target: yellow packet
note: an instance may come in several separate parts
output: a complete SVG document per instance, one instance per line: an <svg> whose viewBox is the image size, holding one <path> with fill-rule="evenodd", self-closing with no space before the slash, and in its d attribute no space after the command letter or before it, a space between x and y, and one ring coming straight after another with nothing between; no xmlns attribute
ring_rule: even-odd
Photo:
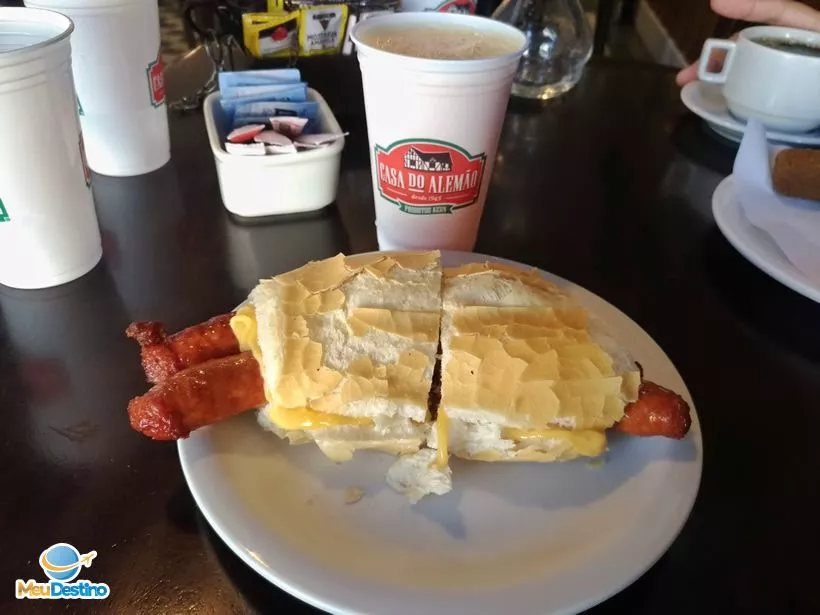
<svg viewBox="0 0 820 615"><path fill-rule="evenodd" d="M273 13L248 13L242 15L243 33L243 41L246 48L254 57L259 58L279 57L293 55L298 52L298 38L300 15L298 11Z"/></svg>
<svg viewBox="0 0 820 615"><path fill-rule="evenodd" d="M348 13L348 4L325 4L323 5L308 5L300 7L299 44L300 55L307 56L339 53L343 46Z"/></svg>

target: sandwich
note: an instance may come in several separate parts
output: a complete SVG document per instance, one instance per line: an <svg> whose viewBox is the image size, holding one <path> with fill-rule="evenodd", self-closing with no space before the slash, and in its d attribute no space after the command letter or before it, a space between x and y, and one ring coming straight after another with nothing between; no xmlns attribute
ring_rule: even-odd
<svg viewBox="0 0 820 615"><path fill-rule="evenodd" d="M507 266L484 263L449 269L443 271L441 343L441 393L427 443L436 455L422 453L395 465L388 474L388 482L416 499L428 493L427 484L434 475L427 471L421 460L430 460L440 471L448 468L450 455L470 460L487 461L549 462L599 456L607 450L606 431L623 419L626 406L638 400L641 377L639 367L607 334L604 327L564 291L542 279L535 271L523 271Z"/></svg>
<svg viewBox="0 0 820 615"><path fill-rule="evenodd" d="M428 401L436 360L441 308L441 271L438 252L350 258L340 255L261 282L229 323L242 351L250 351L258 363L265 383L266 406L258 413L261 425L293 444L312 442L333 461L348 461L356 450L371 449L398 455L418 451L426 441L430 424Z"/></svg>
<svg viewBox="0 0 820 615"><path fill-rule="evenodd" d="M684 437L691 423L688 405L678 394L643 379L640 366L571 295L532 272L486 262L442 270L438 251L333 257L260 282L240 309L168 337L159 323L133 323L126 333L139 342L146 374L155 387L128 403L132 428L157 440L186 438L193 431L256 407L260 425L290 444L314 445L331 460L342 463L364 448L397 456L385 480L414 501L426 495L447 493L452 487L450 456L485 462L555 462L602 455L607 449L607 430L614 429L636 436Z"/></svg>
<svg viewBox="0 0 820 615"><path fill-rule="evenodd" d="M432 440L444 463L448 451L459 457L487 461L561 461L583 456L596 457L606 451L606 431L623 418L625 406L637 400L641 376L637 364L628 357L606 333L602 325L562 291L533 272L523 272L503 265L470 265L445 271L443 288L442 357L442 396Z"/></svg>

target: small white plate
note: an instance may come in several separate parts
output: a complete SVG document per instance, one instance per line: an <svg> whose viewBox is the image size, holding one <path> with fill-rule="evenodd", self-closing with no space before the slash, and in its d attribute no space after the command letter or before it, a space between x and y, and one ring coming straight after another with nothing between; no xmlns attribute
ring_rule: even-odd
<svg viewBox="0 0 820 615"><path fill-rule="evenodd" d="M719 228L728 241L746 258L753 264L776 280L797 292L815 301L820 303L820 288L795 267L790 262L770 236L765 232L752 225L744 213L735 188L733 176L729 175L719 184L713 195L712 204L713 214Z"/></svg>
<svg viewBox="0 0 820 615"><path fill-rule="evenodd" d="M447 495L427 497L414 506L385 484L384 475L393 458L377 453L359 452L350 462L334 465L313 446L290 446L258 427L250 413L198 431L178 444L182 469L192 493L205 518L227 545L257 573L302 600L331 613L411 615L438 613L480 615L561 614L579 612L615 594L643 574L670 546L688 517L699 488L703 453L699 422L692 405L693 421L689 435L681 441L659 438L634 438L612 433L605 464L589 464L582 461L549 464L453 463L454 490ZM692 402L679 373L657 344L632 320L598 296L546 272L543 277L571 289L587 308L598 314L621 343L642 363L647 378L677 391ZM443 253L444 266L496 259L467 253ZM357 504L345 504L346 490L358 487L366 493Z"/></svg>
<svg viewBox="0 0 820 615"><path fill-rule="evenodd" d="M681 100L688 109L706 121L708 126L720 135L730 140L738 142L742 139L745 129L745 122L738 119L729 112L726 102L719 85L705 83L700 81L696 81L686 84L681 90ZM804 133L791 133L772 130L767 130L767 137L772 141L795 145L820 146L820 130Z"/></svg>

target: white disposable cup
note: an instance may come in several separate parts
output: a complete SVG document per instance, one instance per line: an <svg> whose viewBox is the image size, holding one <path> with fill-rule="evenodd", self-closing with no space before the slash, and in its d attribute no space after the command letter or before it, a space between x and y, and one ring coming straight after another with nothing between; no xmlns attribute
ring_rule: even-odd
<svg viewBox="0 0 820 615"><path fill-rule="evenodd" d="M69 38L74 27L68 18L54 12L22 8L0 8L0 284L26 289L55 286L75 279L90 271L102 256L101 239L83 155L83 146L74 99Z"/></svg>
<svg viewBox="0 0 820 615"><path fill-rule="evenodd" d="M380 16L358 23L352 33L361 69L370 146L378 241L381 249L439 249L470 250L474 249L514 75L526 41L522 32L498 21L468 15L422 12ZM425 26L466 27L510 39L514 52L493 58L469 60L432 60L389 53L367 45L361 39L375 29Z"/></svg>
<svg viewBox="0 0 820 615"><path fill-rule="evenodd" d="M77 95L77 103L84 135L89 166L100 174L115 176L132 176L150 172L166 164L170 158L170 143L160 42L158 3L154 0L26 0L26 6L54 10L69 16L77 28L72 38L73 66Z"/></svg>
<svg viewBox="0 0 820 615"><path fill-rule="evenodd" d="M736 116L744 120L755 118L771 129L796 132L810 131L820 127L820 57L804 55L765 46L756 41L763 39L772 39L820 47L820 33L791 28L768 26L758 26L741 30L736 40L708 39L703 47L699 64L698 78L703 81L722 85L728 108ZM712 73L709 61L713 53L719 50L724 51L726 56L720 71Z"/></svg>

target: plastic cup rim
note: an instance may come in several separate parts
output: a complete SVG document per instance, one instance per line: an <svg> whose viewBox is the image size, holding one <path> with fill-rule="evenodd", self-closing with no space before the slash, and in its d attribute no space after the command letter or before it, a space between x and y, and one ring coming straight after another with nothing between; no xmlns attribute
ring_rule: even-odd
<svg viewBox="0 0 820 615"><path fill-rule="evenodd" d="M49 47L69 37L73 32L75 27L73 21L65 15L51 10L37 8L19 7L0 7L0 23L8 22L15 23L52 23L56 26L58 21L63 21L65 27L61 32L42 41L16 49L5 51L0 51L0 59L14 58L20 56ZM7 14L10 19L3 19ZM14 18L19 15L19 19Z"/></svg>
<svg viewBox="0 0 820 615"><path fill-rule="evenodd" d="M526 37L522 32L508 24L482 16L431 12L406 12L381 15L361 21L355 25L351 33L351 38L356 45L358 56L370 56L385 61L389 61L395 65L424 72L472 72L495 66L504 66L518 61L526 47ZM470 59L435 59L414 57L381 50L362 42L357 33L365 31L382 25L389 26L394 23L398 26L405 24L441 23L459 25L477 24L477 29L482 29L481 24L493 24L492 29L505 30L511 35L520 39L520 46L516 51L496 56Z"/></svg>

